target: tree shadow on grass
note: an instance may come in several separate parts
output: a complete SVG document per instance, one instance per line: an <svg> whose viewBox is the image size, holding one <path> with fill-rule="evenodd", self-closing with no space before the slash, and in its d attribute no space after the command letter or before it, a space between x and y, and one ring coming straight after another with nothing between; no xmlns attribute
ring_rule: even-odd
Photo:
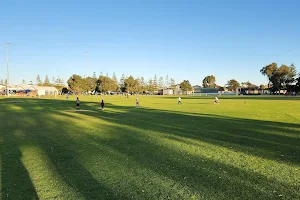
<svg viewBox="0 0 300 200"><path fill-rule="evenodd" d="M190 115L184 113L156 110L155 109L143 108L136 109L132 107L128 107L112 105L107 106L118 110L127 111L118 114L114 114L110 112L89 112L81 114L95 117L119 124L131 126L141 129L146 129L159 132L164 132L171 134L206 142L229 148L234 148L239 151L261 157L278 161L299 165L300 163L300 124L284 123L247 119L243 119L206 114Z"/></svg>
<svg viewBox="0 0 300 200"><path fill-rule="evenodd" d="M28 104L22 108L24 108L23 115L19 113L14 113L14 121L15 127L9 126L10 130L5 131L0 134L4 140L4 144L1 148L2 166L1 170L2 176L2 199L38 199L34 184L33 184L25 166L23 164L21 160L21 153L18 147L25 145L32 145L36 147L40 147L47 155L55 171L61 179L85 199L126 199L125 197L112 191L94 178L92 174L80 163L76 160L77 154L68 148L68 140L63 141L63 143L58 143L59 139L48 137L46 136L49 130L53 130L57 131L61 134L66 134L61 127L64 122L56 124L57 127L50 126L49 123L54 122L48 116L48 113L44 113L39 115L28 115L27 111L32 111L33 107ZM12 133L21 128L24 133L24 137L21 140ZM35 124L39 126L24 125L24 119L31 121L32 124ZM62 194L64 196L69 194ZM41 116L47 116L44 118Z"/></svg>
<svg viewBox="0 0 300 200"><path fill-rule="evenodd" d="M7 132L4 132L1 127L2 133L0 134L3 138L3 144L0 148L1 154L0 154L2 161L1 171L2 199L29 199L33 200L35 199L39 199L34 186L26 168L23 164L21 160L22 156L18 146L12 138L13 136Z"/></svg>
<svg viewBox="0 0 300 200"><path fill-rule="evenodd" d="M230 198L241 199L268 199L275 198L282 193L290 197L295 198L300 197L297 193L299 186L294 186L279 182L265 177L259 173L253 172L243 168L239 168L203 157L194 155L190 155L186 152L179 149L167 148L167 145L161 145L155 141L145 139L146 135L140 133L139 131L144 129L133 130L119 126L115 126L117 138L106 140L87 135L86 143L93 143L102 144L123 154L131 158L143 168L147 168L163 177L167 177L175 182L170 188L168 196L180 199L187 197L187 194L191 198L199 192L204 199L226 199ZM95 151L96 146L90 145L90 151ZM161 195L167 195L165 191L161 188ZM182 194L178 192L178 188L182 189ZM155 196L149 196L149 200ZM68 115L63 114L66 118ZM114 120L112 118L107 120ZM73 140L69 138L68 141Z"/></svg>

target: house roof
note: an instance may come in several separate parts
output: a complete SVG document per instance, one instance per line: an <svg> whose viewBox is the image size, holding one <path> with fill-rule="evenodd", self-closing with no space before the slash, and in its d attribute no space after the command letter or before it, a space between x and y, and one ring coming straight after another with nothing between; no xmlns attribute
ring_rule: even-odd
<svg viewBox="0 0 300 200"><path fill-rule="evenodd" d="M19 85L16 89L17 91L28 90L43 90L58 91L55 87L47 86L43 86L27 85Z"/></svg>
<svg viewBox="0 0 300 200"><path fill-rule="evenodd" d="M51 90L53 91L57 91L59 90L54 87L50 86L32 86L37 90L49 90L47 91Z"/></svg>

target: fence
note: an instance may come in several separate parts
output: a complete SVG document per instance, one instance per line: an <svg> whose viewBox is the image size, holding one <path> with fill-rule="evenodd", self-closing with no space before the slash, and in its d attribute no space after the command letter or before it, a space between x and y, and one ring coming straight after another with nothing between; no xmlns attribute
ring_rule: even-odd
<svg viewBox="0 0 300 200"><path fill-rule="evenodd" d="M237 94L234 92L230 93L193 93L192 96L224 96L222 95L226 96L230 96L235 95Z"/></svg>

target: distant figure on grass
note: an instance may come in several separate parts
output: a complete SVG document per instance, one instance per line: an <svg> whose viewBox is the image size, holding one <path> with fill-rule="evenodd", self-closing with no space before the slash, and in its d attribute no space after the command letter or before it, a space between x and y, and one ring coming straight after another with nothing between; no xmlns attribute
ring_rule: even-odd
<svg viewBox="0 0 300 200"><path fill-rule="evenodd" d="M214 105L215 104L220 104L220 102L218 98L219 97L215 97Z"/></svg>
<svg viewBox="0 0 300 200"><path fill-rule="evenodd" d="M136 107L137 107L141 106L139 104L139 100L140 99L136 98Z"/></svg>
<svg viewBox="0 0 300 200"><path fill-rule="evenodd" d="M68 100L69 94L66 94L66 100Z"/></svg>
<svg viewBox="0 0 300 200"><path fill-rule="evenodd" d="M77 96L76 105L76 109L79 109L80 105L80 101L78 97Z"/></svg>
<svg viewBox="0 0 300 200"><path fill-rule="evenodd" d="M183 105L181 101L181 97L178 97L178 104L179 104Z"/></svg>
<svg viewBox="0 0 300 200"><path fill-rule="evenodd" d="M104 104L105 106L104 101L105 100L102 100L101 105L102 110L104 110Z"/></svg>

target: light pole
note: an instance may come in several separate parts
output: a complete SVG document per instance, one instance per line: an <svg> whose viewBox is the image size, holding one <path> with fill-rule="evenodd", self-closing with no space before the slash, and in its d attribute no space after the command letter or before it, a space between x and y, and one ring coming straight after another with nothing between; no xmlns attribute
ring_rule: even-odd
<svg viewBox="0 0 300 200"><path fill-rule="evenodd" d="M86 76L87 79L87 66L88 68L87 64L88 65L87 61L88 63L87 58L88 52L84 52L85 56L85 64Z"/></svg>
<svg viewBox="0 0 300 200"><path fill-rule="evenodd" d="M8 46L12 43L4 43L4 45L6 49L6 93L8 98L9 94L9 87L8 89L9 82L9 78L8 63Z"/></svg>

